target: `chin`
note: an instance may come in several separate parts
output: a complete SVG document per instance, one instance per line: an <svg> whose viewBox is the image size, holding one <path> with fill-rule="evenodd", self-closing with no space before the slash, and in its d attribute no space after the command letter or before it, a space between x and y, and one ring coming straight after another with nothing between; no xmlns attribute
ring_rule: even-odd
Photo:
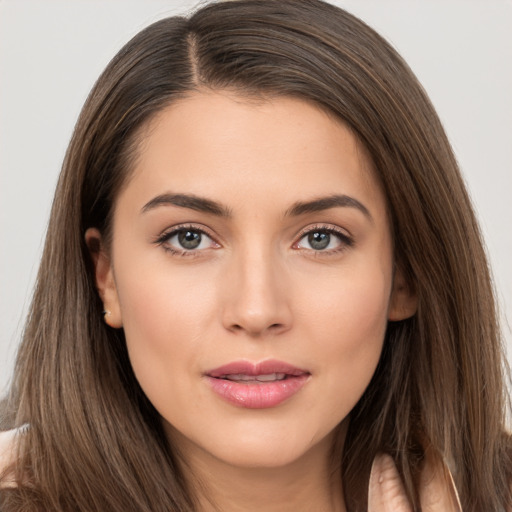
<svg viewBox="0 0 512 512"><path fill-rule="evenodd" d="M338 429L317 428L304 422L293 425L280 423L264 425L262 421L252 425L244 422L239 424L235 423L221 430L212 428L207 432L202 432L197 435L185 436L172 427L171 442L181 450L184 450L183 455L195 453L200 459L206 455L223 464L233 467L251 469L265 468L270 469L277 469L292 465L306 457L314 457L319 456L323 458L331 452L334 436Z"/></svg>
<svg viewBox="0 0 512 512"><path fill-rule="evenodd" d="M304 443L297 445L290 443L277 443L273 444L269 443L258 443L242 445L238 443L227 452L219 452L218 458L228 465L240 468L251 469L257 469L261 468L270 469L276 469L288 466L299 460L307 454L313 447L308 444Z"/></svg>

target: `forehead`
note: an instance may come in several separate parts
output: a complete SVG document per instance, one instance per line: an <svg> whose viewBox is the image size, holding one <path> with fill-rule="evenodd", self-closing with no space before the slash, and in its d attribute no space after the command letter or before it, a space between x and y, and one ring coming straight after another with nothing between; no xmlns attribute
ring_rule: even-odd
<svg viewBox="0 0 512 512"><path fill-rule="evenodd" d="M188 193L206 196L228 203L234 208L247 204L247 197L256 198L259 191L266 197L277 190L281 191L278 198L288 202L336 193L347 193L363 195L369 200L383 203L383 197L374 174L372 163L365 149L346 125L332 114L310 102L290 97L250 98L226 91L196 92L178 100L157 114L140 133L137 155L132 175L126 188L135 186L139 196L146 198L164 192Z"/></svg>

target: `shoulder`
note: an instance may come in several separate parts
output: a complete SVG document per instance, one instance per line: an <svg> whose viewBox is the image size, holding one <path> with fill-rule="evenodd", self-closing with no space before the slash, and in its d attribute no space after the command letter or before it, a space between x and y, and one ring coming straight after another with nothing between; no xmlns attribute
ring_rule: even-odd
<svg viewBox="0 0 512 512"><path fill-rule="evenodd" d="M11 462L14 454L14 450L16 442L16 438L19 432L18 428L12 430L4 431L0 432L0 470L5 468L5 466Z"/></svg>
<svg viewBox="0 0 512 512"><path fill-rule="evenodd" d="M0 488L14 485L14 480L10 475L5 473L11 465L15 462L16 446L22 429L14 429L11 430L0 432Z"/></svg>

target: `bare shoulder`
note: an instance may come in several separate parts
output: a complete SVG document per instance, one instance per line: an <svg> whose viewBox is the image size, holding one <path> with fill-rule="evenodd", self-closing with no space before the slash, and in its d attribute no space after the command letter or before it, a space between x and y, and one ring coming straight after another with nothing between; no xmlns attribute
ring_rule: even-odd
<svg viewBox="0 0 512 512"><path fill-rule="evenodd" d="M15 462L16 445L20 431L17 429L0 432L0 488L14 485L14 481L8 474L4 474L9 467Z"/></svg>

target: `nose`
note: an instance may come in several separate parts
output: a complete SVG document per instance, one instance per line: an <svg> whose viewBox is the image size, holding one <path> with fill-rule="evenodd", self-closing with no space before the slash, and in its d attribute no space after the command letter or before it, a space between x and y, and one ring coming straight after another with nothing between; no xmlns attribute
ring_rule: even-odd
<svg viewBox="0 0 512 512"><path fill-rule="evenodd" d="M286 270L270 254L262 252L241 255L230 263L225 280L222 319L225 328L234 333L244 333L249 336L254 337L280 334L290 329L292 322L292 315L289 302L289 288L286 282Z"/></svg>

